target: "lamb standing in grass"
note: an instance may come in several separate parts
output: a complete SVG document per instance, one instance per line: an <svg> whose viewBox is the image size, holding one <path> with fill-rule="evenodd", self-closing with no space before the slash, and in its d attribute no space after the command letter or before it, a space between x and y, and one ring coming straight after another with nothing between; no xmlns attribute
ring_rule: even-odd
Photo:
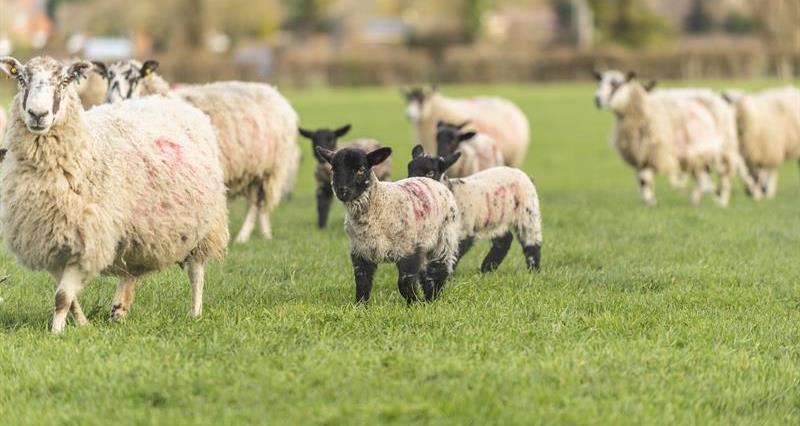
<svg viewBox="0 0 800 426"><path fill-rule="evenodd" d="M454 99L443 96L434 89L416 88L403 92L407 102L406 115L415 127L417 134L417 143L422 144L428 154L436 152L437 123L441 121L456 123L469 121L477 132L488 135L494 140L502 155L506 166L518 167L523 163L529 144L529 123L525 115L516 105L505 99L493 97L480 97L468 99Z"/></svg>
<svg viewBox="0 0 800 426"><path fill-rule="evenodd" d="M460 214L459 251L458 255L459 259L470 249L476 239L492 239L492 247L482 263L481 272L488 272L496 270L507 255L513 239L512 230L516 231L529 269L538 271L540 267L542 239L541 216L537 191L531 179L520 170L507 167L494 167L460 179L448 179L445 174L458 159L461 154L457 152L445 157L426 155L421 145L416 145L412 152L412 159L408 166L409 177L425 176L441 182L453 192Z"/></svg>
<svg viewBox="0 0 800 426"><path fill-rule="evenodd" d="M758 184L747 192L759 199L763 194L772 199L776 194L778 177L777 170L784 162L800 159L800 90L791 86L767 90L753 95L743 94L739 96L729 94L724 97L734 106L736 112L741 153L752 177Z"/></svg>
<svg viewBox="0 0 800 426"><path fill-rule="evenodd" d="M54 333L63 331L69 310L79 325L88 323L76 298L85 283L100 273L121 278L111 311L112 319L121 318L129 312L137 278L180 262L186 266L192 287L193 315L201 315L205 261L224 257L228 239L225 191L215 134L206 115L185 103L161 98L150 98L113 106L106 105L84 112L75 90L75 82L89 71L91 63L79 61L68 67L49 57L34 58L24 65L12 57L0 58L0 69L18 82L19 91L13 100L8 135L8 154L0 171L0 224L7 247L26 268L48 271L56 279L55 310L52 326Z"/></svg>
<svg viewBox="0 0 800 426"><path fill-rule="evenodd" d="M372 169L391 155L391 148L383 148L367 153L355 148L346 148L334 151L318 147L314 150L333 167L332 187L336 196L346 206L345 229L350 239L352 264L354 268L357 302L368 302L377 264L387 262L396 263L399 272L398 284L399 290L409 304L418 301L415 289L416 281L421 279L426 301L435 300L452 270L458 248L458 212L454 197L444 185L428 178L411 178L392 183L378 181Z"/></svg>
<svg viewBox="0 0 800 426"><path fill-rule="evenodd" d="M464 123L457 125L440 121L437 125L437 148L436 152L439 157L445 157L457 152L461 154L459 159L449 169L448 175L455 177L465 177L486 169L504 165L503 157L491 136L473 131L462 131L469 123Z"/></svg>
<svg viewBox="0 0 800 426"><path fill-rule="evenodd" d="M314 131L303 129L299 129L300 134L312 141L312 151L318 161L314 174L317 186L316 192L318 216L318 227L322 229L326 226L333 194L331 183L332 174L330 164L316 152L317 146L332 151L338 150L337 140L349 132L351 128L349 124L335 130L325 129L319 129ZM380 142L372 139L357 139L344 144L341 148L347 147L360 149L366 152L370 152L381 148ZM391 173L391 157L372 168L379 181L389 181Z"/></svg>
<svg viewBox="0 0 800 426"><path fill-rule="evenodd" d="M236 238L236 242L242 243L248 241L258 218L263 236L269 240L272 236L269 214L292 188L300 157L296 140L298 115L285 98L268 84L236 82L221 82L202 85L185 85L171 92L167 83L156 72L158 62L150 60L141 64L136 61L119 62L109 66L107 72L109 88L108 93L109 102L151 95L172 96L185 101L208 114L216 130L221 154L221 161L229 196L246 195L248 208L243 225Z"/></svg>

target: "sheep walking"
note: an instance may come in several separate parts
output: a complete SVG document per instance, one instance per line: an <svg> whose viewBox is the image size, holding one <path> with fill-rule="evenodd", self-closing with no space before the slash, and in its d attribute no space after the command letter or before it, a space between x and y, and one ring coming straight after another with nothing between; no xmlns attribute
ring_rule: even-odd
<svg viewBox="0 0 800 426"><path fill-rule="evenodd" d="M454 177L465 177L486 169L504 165L503 157L494 140L491 136L473 131L462 131L470 123L454 124L441 121L437 124L437 145L436 154L442 158L457 152L461 154L458 160L448 170L448 175Z"/></svg>
<svg viewBox="0 0 800 426"><path fill-rule="evenodd" d="M748 193L758 200L762 195L772 199L777 193L777 169L785 162L800 159L800 90L791 86L781 88L769 89L753 95L743 94L739 96L727 93L725 97L735 108L738 126L740 150L748 169L756 184L748 189Z"/></svg>
<svg viewBox="0 0 800 426"><path fill-rule="evenodd" d="M426 155L421 145L416 145L412 152L412 159L408 166L409 177L425 176L441 182L451 190L458 206L460 217L459 247L458 260L471 248L475 240L492 239L492 248L482 262L481 271L488 272L496 270L507 255L513 240L512 230L516 231L528 268L536 271L540 270L542 238L541 216L538 195L532 180L524 173L518 169L506 167L494 167L460 179L448 179L446 173L458 160L462 153L456 152L443 157Z"/></svg>
<svg viewBox="0 0 800 426"><path fill-rule="evenodd" d="M382 148L368 153L356 148L343 148L335 152L318 146L314 151L333 166L332 187L337 198L346 206L345 229L350 240L351 256L355 278L357 303L367 302L370 296L374 273L379 263L394 262L398 269L398 288L408 304L419 301L415 290L416 282L421 280L426 300L430 301L438 297L453 267L458 248L458 210L452 193L441 183L425 178L412 178L394 182L379 182L372 169L391 155L391 148Z"/></svg>
<svg viewBox="0 0 800 426"><path fill-rule="evenodd" d="M245 195L248 207L244 222L235 240L238 244L248 241L258 220L264 239L272 239L272 232L269 214L293 187L300 157L300 152L296 140L298 115L285 98L275 89L267 84L238 82L220 82L202 85L185 85L171 92L168 85L156 72L158 62L150 60L143 63L132 61L118 62L107 67L108 98L110 102L150 95L168 96L183 100L207 113L217 133L226 185L230 197Z"/></svg>
<svg viewBox="0 0 800 426"><path fill-rule="evenodd" d="M117 276L120 280L111 313L113 319L123 318L130 311L136 282L142 276L180 262L186 266L192 289L192 314L201 315L205 262L225 256L228 238L225 190L215 133L206 115L183 102L159 98L149 98L118 105L104 105L84 112L75 89L75 82L89 72L92 65L84 60L67 66L49 57L34 58L24 65L12 57L0 58L0 69L17 81L19 90L12 103L10 124L7 134L8 153L0 170L0 225L7 246L25 268L48 271L55 279L55 311L52 324L52 332L63 332L69 310L79 325L88 323L78 301L78 293L88 281L99 274Z"/></svg>
<svg viewBox="0 0 800 426"><path fill-rule="evenodd" d="M479 97L468 99L455 99L446 97L431 88L415 88L404 92L407 103L406 115L415 127L417 135L417 143L422 144L427 153L436 153L436 145L437 125L439 121L458 123L469 121L476 131L489 136L494 140L502 155L506 166L518 167L523 163L529 144L530 130L528 120L522 111L510 101L495 97Z"/></svg>
<svg viewBox="0 0 800 426"><path fill-rule="evenodd" d="M316 193L318 217L318 227L321 229L326 227L333 195L331 184L332 174L330 164L315 151L319 147L334 151L340 148L356 148L366 152L374 151L382 147L378 141L371 139L357 139L340 146L337 144L337 140L347 134L351 128L349 124L336 129L321 129L313 130L299 129L299 133L312 142L312 150L318 162L314 174L317 187ZM373 167L373 171L379 181L389 181L391 173L391 157Z"/></svg>

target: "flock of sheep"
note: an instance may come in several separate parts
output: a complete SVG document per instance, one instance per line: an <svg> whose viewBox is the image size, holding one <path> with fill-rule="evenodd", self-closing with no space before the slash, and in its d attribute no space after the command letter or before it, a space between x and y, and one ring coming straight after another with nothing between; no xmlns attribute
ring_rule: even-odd
<svg viewBox="0 0 800 426"><path fill-rule="evenodd" d="M418 133L406 179L391 182L390 149L369 138L338 143L350 130L349 124L336 129L298 129L298 114L281 94L265 83L224 82L173 87L157 74L158 62L129 60L110 65L80 61L68 63L40 56L23 64L11 57L0 58L0 70L17 82L18 92L12 102L0 155L0 230L8 248L26 268L50 272L56 283L52 332L63 332L69 312L78 325L88 323L78 301L79 292L90 279L101 274L120 278L110 315L115 321L129 314L138 278L177 263L186 270L192 289L192 315L201 315L205 262L225 257L229 239L226 198L245 196L248 212L235 240L246 243L258 222L264 238L271 238L270 211L292 192L300 160L297 133L311 141L316 161L318 227L325 228L333 196L343 202L358 303L368 300L378 263L396 263L399 291L409 304L418 301L416 286L421 285L425 300L435 300L458 261L478 239L490 239L492 245L481 266L482 273L495 270L507 255L516 234L529 270L540 270L542 233L539 199L532 179L519 169L529 146L529 121L513 103L497 98L451 99L427 87L406 91L406 113ZM712 185L710 171L718 172L717 200L727 205L733 176L739 173L752 197L774 196L777 167L786 160L800 158L800 92L792 87L753 95L732 92L722 97L709 90L655 90L638 82L635 75L611 71L598 74L597 106L615 113L614 144L625 161L635 167L645 201L654 205L653 177L664 173L678 186L690 175L695 183L691 198L696 203ZM4 119L0 108L0 135Z"/></svg>

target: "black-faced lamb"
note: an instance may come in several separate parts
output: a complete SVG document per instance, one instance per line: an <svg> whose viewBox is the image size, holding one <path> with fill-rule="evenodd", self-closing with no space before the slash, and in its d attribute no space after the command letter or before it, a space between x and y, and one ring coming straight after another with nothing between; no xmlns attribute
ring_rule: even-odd
<svg viewBox="0 0 800 426"><path fill-rule="evenodd" d="M333 167L332 187L336 197L346 206L345 229L350 241L351 260L354 268L357 302L368 302L377 264L388 262L395 263L398 269L398 288L408 304L418 301L415 289L417 281L421 279L426 301L434 300L440 293L448 276L452 271L458 248L458 210L452 193L441 183L428 178L413 178L392 182L379 182L372 169L390 156L391 148L383 148L367 153L357 148L346 148L335 151L317 147L316 152Z"/></svg>
<svg viewBox="0 0 800 426"><path fill-rule="evenodd" d="M441 157L445 157L456 152L461 154L458 160L448 170L448 175L452 177L465 177L486 169L504 165L503 157L495 141L491 136L473 131L464 130L469 123L454 124L441 121L437 125L437 145L436 154Z"/></svg>
<svg viewBox="0 0 800 426"><path fill-rule="evenodd" d="M409 177L424 176L441 182L453 192L460 213L459 250L459 259L470 249L475 240L491 239L493 247L482 262L481 271L488 272L497 269L507 255L513 240L512 229L517 234L528 268L536 271L540 270L542 239L541 215L538 195L532 180L521 170L502 166L484 170L464 178L454 179L447 178L446 173L458 159L461 154L457 152L444 157L427 155L421 145L416 145L412 152L412 159L408 166Z"/></svg>

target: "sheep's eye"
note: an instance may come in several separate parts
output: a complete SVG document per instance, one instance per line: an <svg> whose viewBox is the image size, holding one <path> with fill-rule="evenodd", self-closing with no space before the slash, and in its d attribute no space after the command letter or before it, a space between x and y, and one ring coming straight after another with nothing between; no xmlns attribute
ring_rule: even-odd
<svg viewBox="0 0 800 426"><path fill-rule="evenodd" d="M432 178L434 177L434 173L431 171L432 172L428 172L426 175L427 177Z"/></svg>

